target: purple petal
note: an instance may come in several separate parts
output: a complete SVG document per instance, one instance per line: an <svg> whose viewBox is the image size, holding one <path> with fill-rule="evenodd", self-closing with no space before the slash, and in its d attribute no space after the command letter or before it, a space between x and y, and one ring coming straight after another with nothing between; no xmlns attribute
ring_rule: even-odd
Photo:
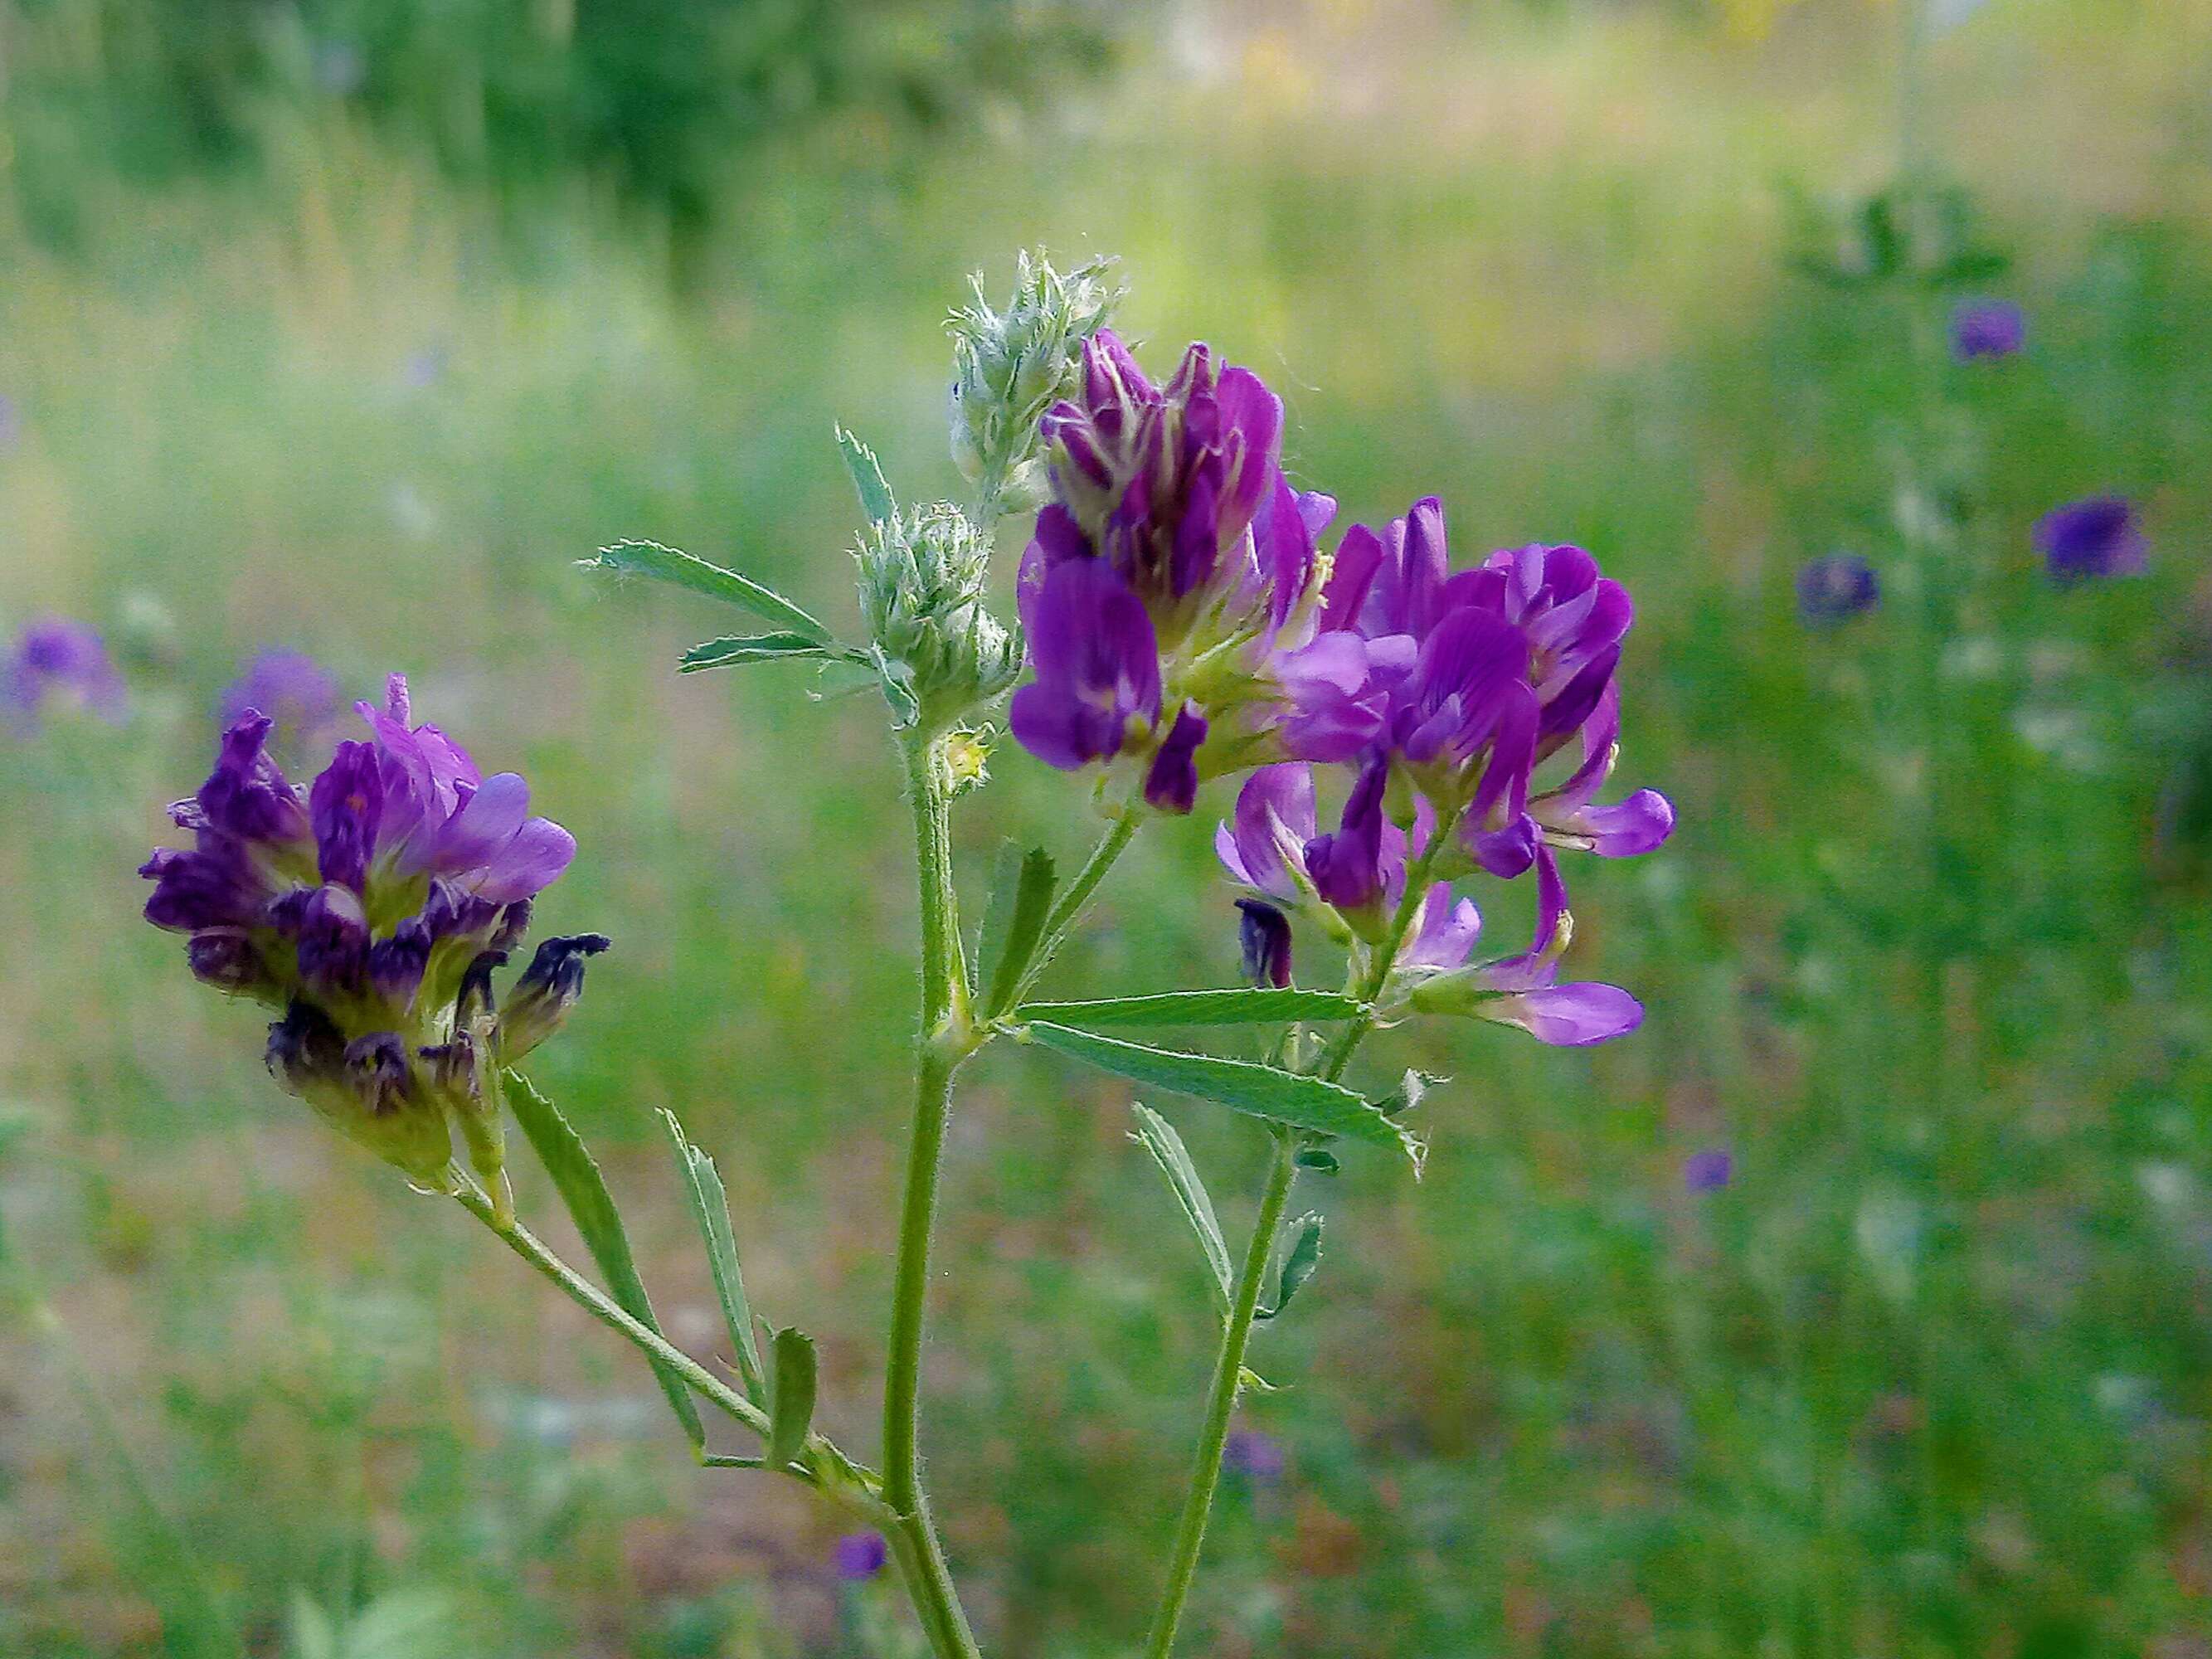
<svg viewBox="0 0 2212 1659"><path fill-rule="evenodd" d="M1654 850L1668 839L1674 824L1674 813L1670 802L1658 791L1644 787L1613 806L1584 808L1572 821L1574 830L1591 838L1591 850L1603 857L1623 857L1638 855Z"/></svg>
<svg viewBox="0 0 2212 1659"><path fill-rule="evenodd" d="M1545 1043L1558 1046L1583 1046L1607 1041L1634 1030L1641 1024L1644 1010L1636 999L1621 988L1589 981L1534 989L1482 1004L1478 1011L1484 1018L1518 1027Z"/></svg>
<svg viewBox="0 0 2212 1659"><path fill-rule="evenodd" d="M1217 836L1216 850L1234 879L1288 902L1296 899L1297 889L1286 864L1286 852L1293 853L1315 836L1316 830L1315 787L1310 769L1301 763L1285 763L1256 769L1247 779L1238 795L1233 825L1223 824Z"/></svg>
<svg viewBox="0 0 2212 1659"><path fill-rule="evenodd" d="M475 882L478 896L503 906L528 898L551 884L564 872L577 849L574 836L559 824L542 817L528 819L503 848L484 868Z"/></svg>
<svg viewBox="0 0 2212 1659"><path fill-rule="evenodd" d="M1439 883L1433 885L1423 902L1419 927L1401 958L1407 965L1447 969L1458 968L1467 961L1480 934L1482 918L1472 900L1453 901L1449 884Z"/></svg>
<svg viewBox="0 0 2212 1659"><path fill-rule="evenodd" d="M1144 784L1144 797L1156 810L1177 814L1188 813L1194 805L1199 779L1194 757L1209 730L1209 722L1193 705L1185 704L1178 712L1172 727L1153 757Z"/></svg>

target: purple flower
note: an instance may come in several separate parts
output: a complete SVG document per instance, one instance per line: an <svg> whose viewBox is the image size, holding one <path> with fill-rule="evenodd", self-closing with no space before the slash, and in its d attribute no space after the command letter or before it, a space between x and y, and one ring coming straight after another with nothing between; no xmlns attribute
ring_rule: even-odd
<svg viewBox="0 0 2212 1659"><path fill-rule="evenodd" d="M252 709L270 714L277 739L293 746L304 745L314 740L339 714L338 683L313 658L298 651L269 650L257 655L240 678L224 690L217 710L225 726L234 724Z"/></svg>
<svg viewBox="0 0 2212 1659"><path fill-rule="evenodd" d="M2034 532L2035 545L2045 556L2051 580L2063 583L2139 574L2145 567L2147 548L2130 503L2123 497L2109 495L2082 500L2057 508L2040 520Z"/></svg>
<svg viewBox="0 0 2212 1659"><path fill-rule="evenodd" d="M1295 903L1312 884L1304 863L1304 848L1317 834L1315 787L1310 768L1302 763L1281 763L1258 769L1249 775L1239 793L1233 823L1220 824L1216 834L1216 853L1232 879L1278 900Z"/></svg>
<svg viewBox="0 0 2212 1659"><path fill-rule="evenodd" d="M1115 569L1103 560L1071 560L1042 571L1033 583L1025 567L1021 607L1035 678L1015 692L1008 715L1012 733L1028 750L1051 766L1071 770L1115 756L1142 739L1159 717L1161 699L1158 656L1152 626L1144 607Z"/></svg>
<svg viewBox="0 0 2212 1659"><path fill-rule="evenodd" d="M1054 500L1040 510L1018 586L1034 678L1016 695L1010 720L1018 740L1045 763L1067 770L1131 757L1146 803L1162 811L1188 812L1202 778L1282 757L1287 688L1296 686L1315 706L1301 726L1329 759L1352 752L1328 730L1327 687L1358 691L1365 672L1355 653L1297 653L1311 641L1317 536L1334 513L1328 497L1292 491L1279 467L1282 404L1249 369L1219 365L1208 348L1194 344L1166 386L1154 386L1112 331L1101 331L1085 347L1079 398L1055 404L1042 422Z"/></svg>
<svg viewBox="0 0 2212 1659"><path fill-rule="evenodd" d="M1279 1440L1264 1431L1252 1429L1236 1429L1227 1436L1223 1450L1223 1467L1259 1485L1271 1485L1280 1480L1287 1468L1287 1457Z"/></svg>
<svg viewBox="0 0 2212 1659"><path fill-rule="evenodd" d="M868 1580L882 1571L888 1560L887 1540L880 1534L871 1531L843 1534L833 1545L832 1559L837 1577L850 1583Z"/></svg>
<svg viewBox="0 0 2212 1659"><path fill-rule="evenodd" d="M0 665L0 706L17 727L28 731L49 706L58 703L81 708L110 721L120 720L125 710L126 690L100 634L88 624L51 616L27 625Z"/></svg>
<svg viewBox="0 0 2212 1659"><path fill-rule="evenodd" d="M1689 1155L1682 1164L1682 1178L1686 1190L1692 1194L1705 1194L1728 1186L1733 1176L1733 1157L1725 1148L1702 1149Z"/></svg>
<svg viewBox="0 0 2212 1659"><path fill-rule="evenodd" d="M426 1183L445 1181L452 1127L461 1127L480 1173L499 1174L497 1070L550 1034L580 993L584 958L607 947L603 936L586 934L545 941L502 1017L493 1011L489 975L526 932L532 896L560 875L574 854L574 840L556 823L527 815L528 788L514 773L483 778L467 753L433 725L412 726L405 680L392 676L383 708L358 705L371 737L338 744L328 764L305 791L290 781L268 750L272 719L249 708L224 733L215 769L196 793L169 809L193 847L157 849L140 872L155 884L145 915L155 926L188 934L187 959L198 977L284 1011L270 1034L270 1072L348 1133Z"/></svg>
<svg viewBox="0 0 2212 1659"><path fill-rule="evenodd" d="M1810 627L1831 626L1875 609L1880 599L1880 582L1875 569L1863 559L1853 555L1837 553L1814 559L1801 568L1796 584L1799 616Z"/></svg>
<svg viewBox="0 0 2212 1659"><path fill-rule="evenodd" d="M1359 928L1363 922L1370 928L1379 922L1393 861L1403 877L1402 841L1395 860L1389 860L1384 837L1383 798L1388 781L1388 764L1379 756L1364 767L1345 805L1338 831L1315 836L1303 849L1305 870L1319 898Z"/></svg>
<svg viewBox="0 0 2212 1659"><path fill-rule="evenodd" d="M1255 986L1286 989L1291 983L1292 938L1289 921L1281 909L1264 900L1241 896L1234 902L1240 914L1240 946L1245 975Z"/></svg>
<svg viewBox="0 0 2212 1659"><path fill-rule="evenodd" d="M1529 799L1527 817L1552 846L1589 852L1606 857L1635 856L1656 849L1670 836L1674 821L1672 804L1657 791L1644 787L1609 807L1592 805L1594 798L1608 779L1619 752L1619 693L1617 685L1608 685L1580 734L1583 760L1576 771L1562 783Z"/></svg>
<svg viewBox="0 0 2212 1659"><path fill-rule="evenodd" d="M2021 308L2014 303L2001 301L1977 300L1962 302L1954 309L1951 321L1951 339L1954 356L1962 362L1981 358L2002 358L2019 353L2025 344L2025 317Z"/></svg>
<svg viewBox="0 0 2212 1659"><path fill-rule="evenodd" d="M1636 999L1620 987L1594 982L1560 984L1556 961L1566 941L1561 922L1565 897L1552 871L1540 876L1539 916L1534 946L1523 955L1462 967L1480 929L1480 919L1471 905L1462 904L1444 922L1428 915L1416 949L1401 957L1401 970L1411 981L1408 1000L1422 1012L1471 1016L1521 1029L1546 1044L1583 1047L1627 1034L1641 1024L1644 1010ZM1425 904L1432 914L1449 900L1447 891L1431 893Z"/></svg>

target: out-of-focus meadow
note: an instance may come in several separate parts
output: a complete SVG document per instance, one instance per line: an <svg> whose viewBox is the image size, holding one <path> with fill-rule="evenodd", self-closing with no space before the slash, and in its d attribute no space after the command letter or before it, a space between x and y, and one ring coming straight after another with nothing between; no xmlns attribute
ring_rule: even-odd
<svg viewBox="0 0 2212 1659"><path fill-rule="evenodd" d="M1152 363L1204 337L1285 393L1292 475L1369 521L1441 492L1461 558L1533 538L1583 544L1633 590L1623 776L1672 794L1680 828L1656 856L1577 872L1577 972L1633 987L1651 1012L1632 1039L1552 1052L1494 1027L1387 1038L1370 1060L1437 1071L1425 1180L1363 1157L1301 1194L1330 1214L1329 1252L1294 1322L1261 1334L1244 1421L1282 1449L1231 1479L1193 1612L1189 1650L1231 1656L2212 1656L2212 586L2211 12L2094 0L1940 5L1903 124L2013 263L1981 286L2026 308L2024 353L1962 364L1930 343L1954 295L1804 275L1822 213L1893 183L1900 131L1899 16L1888 6L1194 5L1015 42L913 9L856 33L928 68L759 119L677 184L561 155L522 180L465 167L388 109L419 78L374 30L301 41L301 86L225 106L252 151L139 166L77 95L147 61L129 4L0 7L14 61L0 106L0 623L62 612L106 629L131 682L125 723L57 716L0 747L1 1654L770 1656L905 1651L891 1589L832 1573L830 1520L752 1474L695 1471L641 1367L467 1223L328 1136L261 1073L261 1017L191 982L131 872L209 763L219 691L264 647L312 652L363 696L392 669L489 765L518 767L581 847L542 925L615 937L575 1019L533 1068L602 1152L672 1334L707 1355L720 1328L652 1109L674 1107L726 1173L756 1304L818 1335L830 1424L872 1450L909 1030L912 908L895 757L867 702L813 703L784 668L677 678L674 655L722 621L674 597L595 588L570 562L633 534L738 563L840 622L851 615L853 507L830 428L854 425L908 489L945 489L939 319L972 268L1004 284L1016 246L1120 254ZM1125 1089L1006 1047L975 1070L954 1125L924 1432L948 1544L994 1651L1066 1659L1126 1651L1163 1555L1214 1339L1198 1270L1127 1126ZM1236 945L1209 797L1133 854L1054 981L1068 993L1228 982ZM972 876L1007 825L1073 857L1096 834L1084 788L1007 750L994 792L955 820ZM2042 513L2106 490L2135 501L2151 546L2144 577L2054 586L2030 542ZM1250 1125L1163 1098L1241 1226L1263 1151ZM1882 603L1838 626L1808 627L1793 585L1807 560L1842 550L1871 562ZM505 110L481 64L436 96Z"/></svg>

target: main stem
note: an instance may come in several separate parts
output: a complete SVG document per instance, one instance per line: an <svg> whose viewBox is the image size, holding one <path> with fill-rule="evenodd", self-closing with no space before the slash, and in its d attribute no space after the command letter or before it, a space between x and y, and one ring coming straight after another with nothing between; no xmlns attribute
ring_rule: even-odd
<svg viewBox="0 0 2212 1659"><path fill-rule="evenodd" d="M1274 1152L1223 1335L1209 1391L1207 1413L1159 1604L1146 1646L1146 1659L1170 1659L1181 1616L1196 1573L1242 1378L1250 1333L1282 1215L1295 1182L1297 1138L1293 1132L1278 1131ZM1323 1061L1322 1074L1332 1082L1342 1075L1357 1048L1376 1023L1371 1009L1382 993L1425 894L1433 862L1456 828L1456 813L1439 823L1423 854L1413 863L1390 926L1353 990L1364 1012L1349 1023Z"/></svg>
<svg viewBox="0 0 2212 1659"><path fill-rule="evenodd" d="M965 969L958 933L950 845L949 799L933 738L917 732L905 744L908 794L915 823L921 923L921 995L915 1062L915 1102L900 1224L887 1358L884 1422L885 1502L896 1517L892 1540L902 1577L938 1659L978 1659L979 1651L961 1607L921 1491L918 1444L920 1379L932 1238L953 1074L973 1041L967 1026Z"/></svg>

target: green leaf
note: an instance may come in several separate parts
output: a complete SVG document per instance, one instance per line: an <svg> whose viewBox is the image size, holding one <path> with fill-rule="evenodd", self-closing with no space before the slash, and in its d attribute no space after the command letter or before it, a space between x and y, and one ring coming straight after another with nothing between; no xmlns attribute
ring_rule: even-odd
<svg viewBox="0 0 2212 1659"><path fill-rule="evenodd" d="M1301 1148L1295 1156L1297 1168L1330 1176L1340 1173L1340 1164L1334 1154L1321 1146L1309 1146Z"/></svg>
<svg viewBox="0 0 2212 1659"><path fill-rule="evenodd" d="M1255 1312L1256 1319L1271 1320L1281 1314L1318 1265L1324 1218L1310 1212L1293 1223L1296 1233L1279 1267L1276 1291L1269 1305Z"/></svg>
<svg viewBox="0 0 2212 1659"><path fill-rule="evenodd" d="M895 516L895 500L885 480L876 453L850 431L839 425L835 428L836 441L866 515L873 522L882 524Z"/></svg>
<svg viewBox="0 0 2212 1659"><path fill-rule="evenodd" d="M782 628L827 643L830 631L805 610L769 588L748 578L682 551L650 542L626 540L602 549L593 559L579 562L580 568L622 576L641 576L682 587L733 605Z"/></svg>
<svg viewBox="0 0 2212 1659"><path fill-rule="evenodd" d="M1353 1092L1334 1083L1249 1061L1161 1049L1036 1020L1024 1028L1030 1039L1099 1068L1136 1081L1220 1103L1273 1122L1400 1149L1419 1167L1424 1150L1416 1139Z"/></svg>
<svg viewBox="0 0 2212 1659"><path fill-rule="evenodd" d="M1292 1021L1325 1021L1356 1018L1364 1011L1361 1003L1329 992L1261 988L1230 988L1075 1002L1028 1003L1017 1011L1018 1018L1042 1019L1090 1030L1153 1026L1206 1026Z"/></svg>
<svg viewBox="0 0 2212 1659"><path fill-rule="evenodd" d="M507 1101L525 1133L551 1178L617 1304L653 1333L660 1332L619 1216L598 1165L564 1116L519 1071L508 1070L503 1075ZM704 1445L704 1430L686 1382L662 1362L648 1358L677 1418L696 1449Z"/></svg>
<svg viewBox="0 0 2212 1659"><path fill-rule="evenodd" d="M755 635L725 635L689 648L678 659L678 673L691 673L710 669L745 665L760 661L820 659L833 656L831 648L807 635L789 630Z"/></svg>
<svg viewBox="0 0 2212 1659"><path fill-rule="evenodd" d="M754 1330L754 1322L744 1285L725 1189L713 1159L690 1141L675 1114L664 1109L659 1113L676 1152L686 1193L708 1250L710 1273L735 1350L736 1362L747 1397L765 1407L769 1397Z"/></svg>
<svg viewBox="0 0 2212 1659"><path fill-rule="evenodd" d="M1399 1085L1389 1096L1374 1103L1377 1110L1395 1118L1420 1105L1430 1090L1450 1081L1448 1077L1411 1069L1404 1073Z"/></svg>
<svg viewBox="0 0 2212 1659"><path fill-rule="evenodd" d="M986 1022L1003 1014L1020 989L1043 937L1057 884L1055 861L1043 848L1032 848L1015 860L1015 844L1010 841L1002 853L986 910L983 932L980 940L979 963L983 974L980 1015Z"/></svg>
<svg viewBox="0 0 2212 1659"><path fill-rule="evenodd" d="M799 1461L804 1450L815 1406L817 1385L817 1356L812 1340L793 1328L776 1330L772 1343L775 1375L767 1455L769 1467L783 1470Z"/></svg>
<svg viewBox="0 0 2212 1659"><path fill-rule="evenodd" d="M1163 1116L1139 1103L1133 1106L1139 1125L1129 1138L1144 1147L1159 1166L1195 1235L1210 1267L1220 1310L1226 1314L1233 1298L1232 1270L1228 1249L1212 1201L1178 1133Z"/></svg>
<svg viewBox="0 0 2212 1659"><path fill-rule="evenodd" d="M918 724L921 717L920 699L915 687L912 670L907 664L887 657L879 647L871 647L872 657L883 694L893 714L895 727L907 731Z"/></svg>

